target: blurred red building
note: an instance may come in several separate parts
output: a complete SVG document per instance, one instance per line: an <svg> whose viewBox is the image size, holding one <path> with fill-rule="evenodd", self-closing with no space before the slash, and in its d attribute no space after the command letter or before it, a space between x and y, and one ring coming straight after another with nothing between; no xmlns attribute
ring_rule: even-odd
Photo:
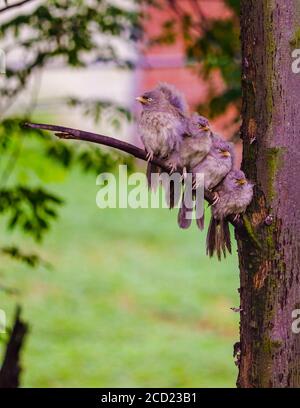
<svg viewBox="0 0 300 408"><path fill-rule="evenodd" d="M209 82L205 82L203 78L196 71L196 67L188 63L186 57L184 41L179 33L174 44L151 44L151 39L158 37L161 33L163 23L171 18L179 22L180 14L187 12L195 17L195 23L201 25L201 18L206 20L211 18L218 19L226 18L230 16L230 12L222 0L218 1L212 0L181 0L173 3L180 4L180 11L172 6L172 1L165 0L163 3L167 7L160 8L148 6L145 12L146 17L144 25L144 31L145 33L143 42L140 46L140 56L135 79L135 91L136 95L152 88L160 81L174 84L178 89L184 93L191 110L195 110L196 106L208 100L210 89L217 93L224 89L224 85L218 72L211 76ZM225 115L212 121L212 126L215 131L222 134L226 138L231 138L237 128L232 125L232 119L236 115L236 111L234 107L229 107Z"/></svg>

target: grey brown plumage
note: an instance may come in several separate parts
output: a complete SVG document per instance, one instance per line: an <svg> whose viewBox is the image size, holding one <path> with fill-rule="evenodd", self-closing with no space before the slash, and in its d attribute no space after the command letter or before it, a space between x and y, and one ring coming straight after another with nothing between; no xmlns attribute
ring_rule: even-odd
<svg viewBox="0 0 300 408"><path fill-rule="evenodd" d="M181 113L186 114L188 110L186 101L184 95L174 86L170 84L166 83L159 83L157 88L164 94L170 103L172 105L180 111Z"/></svg>
<svg viewBox="0 0 300 408"><path fill-rule="evenodd" d="M239 215L245 212L253 197L253 184L246 180L245 175L241 170L232 170L224 179L220 185L216 189L219 195L219 201L211 208L212 214L207 236L207 254L211 257L216 253L219 260L220 260L223 252L224 258L226 255L226 248L231 254L231 244L229 226L227 217L232 214Z"/></svg>
<svg viewBox="0 0 300 408"><path fill-rule="evenodd" d="M191 117L187 122L186 131L180 146L181 167L185 167L189 171L192 169L204 159L209 152L212 145L212 140L209 122L206 118L195 113Z"/></svg>
<svg viewBox="0 0 300 408"><path fill-rule="evenodd" d="M232 169L234 152L233 144L211 134L212 142L209 152L202 161L192 168L192 173L194 178L196 178L198 174L203 174L204 178L204 189L211 190L218 185L230 170ZM204 212L203 216L196 219L197 225L200 230L203 230L204 226ZM196 183L196 189L198 186L196 181ZM181 221L182 223L185 221Z"/></svg>
<svg viewBox="0 0 300 408"><path fill-rule="evenodd" d="M142 141L149 156L150 161L154 155L162 159L170 160L172 153L178 151L186 125L186 117L183 110L184 104L183 96L179 97L179 93L175 93L175 89L166 84L160 84L154 90L144 93L143 96L137 98L141 103L143 107L139 122L139 128ZM151 174L158 169L149 163L149 167L147 171L149 186L151 186ZM177 165L177 161L169 161L170 169L175 169Z"/></svg>
<svg viewBox="0 0 300 408"><path fill-rule="evenodd" d="M232 143L225 141L221 139L213 138L212 145L209 152L203 160L192 169L192 171L195 176L201 172L204 176L204 188L210 190L217 186L232 168L234 152L234 148Z"/></svg>
<svg viewBox="0 0 300 408"><path fill-rule="evenodd" d="M186 169L189 172L204 159L209 152L212 145L212 140L210 127L208 119L195 113L187 121L186 131L181 144L178 154L181 167ZM186 218L187 210L184 201L184 195L183 193L181 204L178 215L178 225L182 228L187 228L191 225L191 220ZM196 217L197 224L200 228L202 224L202 218Z"/></svg>

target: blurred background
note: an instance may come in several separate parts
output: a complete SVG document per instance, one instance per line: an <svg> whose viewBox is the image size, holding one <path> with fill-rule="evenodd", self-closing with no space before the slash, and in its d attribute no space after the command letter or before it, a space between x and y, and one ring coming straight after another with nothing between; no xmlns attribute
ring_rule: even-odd
<svg viewBox="0 0 300 408"><path fill-rule="evenodd" d="M185 94L191 109L209 117L214 130L236 144L236 166L240 165L242 145L239 138L240 82L239 1L231 0L73 0L29 1L0 1L0 47L6 54L6 75L0 75L0 307L7 315L7 332L0 334L2 376L7 362L7 351L12 343L16 304L22 307L22 319L28 328L15 359L21 363L20 386L29 387L233 387L237 374L233 356L233 345L238 339L238 314L231 309L239 306L239 281L236 251L221 263L205 256L205 235L194 226L186 231L178 229L176 211L161 209L99 209L96 205L96 175L104 171L117 172L118 164L128 164L130 171L145 169L145 164L110 149L74 141L59 141L48 133L21 129L20 122L31 121L58 124L101 133L141 145L134 121L140 111L133 98L162 80L171 83ZM206 221L210 212L206 208Z"/></svg>

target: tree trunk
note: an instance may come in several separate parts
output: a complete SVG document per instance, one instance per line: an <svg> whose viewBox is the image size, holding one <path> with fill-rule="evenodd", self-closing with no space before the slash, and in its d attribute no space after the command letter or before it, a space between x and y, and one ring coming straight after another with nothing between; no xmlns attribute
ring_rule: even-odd
<svg viewBox="0 0 300 408"><path fill-rule="evenodd" d="M0 388L14 388L19 387L20 383L20 376L21 370L20 359L20 355L28 329L28 325L21 320L21 308L19 305L16 310L15 319L13 327L7 344L2 366L0 370Z"/></svg>
<svg viewBox="0 0 300 408"><path fill-rule="evenodd" d="M242 131L244 149L242 166L248 177L256 183L254 199L247 213L247 238L237 231L240 272L241 316L240 332L239 375L237 385L241 387L300 387L300 335L292 331L293 310L300 309L300 188L299 184L300 170L300 129L300 74L292 73L292 50L300 47L300 0L241 0L241 6L242 76L243 102L242 114L243 118Z"/></svg>

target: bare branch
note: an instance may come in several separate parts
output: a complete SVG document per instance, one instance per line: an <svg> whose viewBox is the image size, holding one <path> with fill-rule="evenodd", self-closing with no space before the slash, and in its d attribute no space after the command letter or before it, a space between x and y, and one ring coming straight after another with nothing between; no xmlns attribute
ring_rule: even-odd
<svg viewBox="0 0 300 408"><path fill-rule="evenodd" d="M34 0L23 0L17 3L9 4L4 7L1 10L0 8L0 13L2 13L17 7L19 7L23 5L32 1Z"/></svg>
<svg viewBox="0 0 300 408"><path fill-rule="evenodd" d="M81 140L111 147L127 153L135 157L144 161L147 161L147 155L146 151L134 145L114 138L99 134L84 131L72 128L61 126L45 124L27 123L22 124L24 128L48 130L54 132L56 136L62 139ZM150 161L154 164L160 167L167 172L171 171L164 161L155 157ZM234 216L230 216L229 220L239 231L243 231L243 223L242 219L234 219ZM214 195L211 191L205 190L205 198L208 203L212 204L214 200Z"/></svg>
<svg viewBox="0 0 300 408"><path fill-rule="evenodd" d="M67 127L62 126L43 124L25 123L22 125L26 128L48 130L56 133L54 134L62 139L66 139L81 140L99 144L111 147L120 150L129 154L144 161L148 161L146 155L147 155L146 151L136 146L131 144L114 138L99 134L97 134ZM158 158L153 158L152 163L159 166L164 170L169 172L170 170L163 161Z"/></svg>

